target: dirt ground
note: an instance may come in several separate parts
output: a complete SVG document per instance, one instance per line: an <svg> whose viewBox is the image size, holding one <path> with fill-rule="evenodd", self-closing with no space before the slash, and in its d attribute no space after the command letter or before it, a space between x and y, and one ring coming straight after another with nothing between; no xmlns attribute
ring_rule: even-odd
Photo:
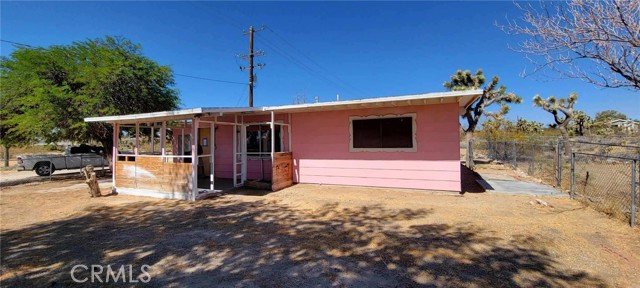
<svg viewBox="0 0 640 288"><path fill-rule="evenodd" d="M549 206L538 205L535 197L484 193L467 180L465 195L457 193L313 185L298 185L273 193L245 190L197 202L162 200L120 195L91 199L81 181L66 180L8 187L0 189L1 286L76 286L69 273L74 265L132 265L134 277L141 276L140 266L150 264L151 286L188 287L233 286L249 287L352 286L404 287L408 286L523 287L638 287L640 280L640 231L567 198L542 198ZM89 276L86 271L75 275L80 278ZM105 193L111 189L108 184L102 186Z"/></svg>

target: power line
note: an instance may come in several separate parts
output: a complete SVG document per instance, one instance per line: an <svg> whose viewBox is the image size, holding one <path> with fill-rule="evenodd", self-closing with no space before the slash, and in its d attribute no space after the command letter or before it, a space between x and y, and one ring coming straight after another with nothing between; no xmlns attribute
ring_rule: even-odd
<svg viewBox="0 0 640 288"><path fill-rule="evenodd" d="M322 65L303 52L282 36L278 33L266 25L264 28L271 32L283 42L289 46L305 58L310 62L318 67L330 76L331 76L342 85L352 89L357 92L361 94L365 94L363 91L356 87L355 87L332 73L332 72Z"/></svg>
<svg viewBox="0 0 640 288"><path fill-rule="evenodd" d="M29 45L17 42L6 40L4 40L0 39L1 42L4 42L19 46L25 46L30 48L34 48L34 46Z"/></svg>
<svg viewBox="0 0 640 288"><path fill-rule="evenodd" d="M296 65L303 70L304 70L313 76L315 76L337 87L348 90L356 94L363 94L357 91L352 88L345 85L337 82L320 73L311 67L307 65L301 60L292 54L285 51L274 43L260 36L259 37L264 45L270 48L285 59Z"/></svg>
<svg viewBox="0 0 640 288"><path fill-rule="evenodd" d="M173 75L185 77L202 80L217 82L232 84L245 85L247 85L247 83L238 82L223 80L208 78L204 77L194 76L176 73Z"/></svg>

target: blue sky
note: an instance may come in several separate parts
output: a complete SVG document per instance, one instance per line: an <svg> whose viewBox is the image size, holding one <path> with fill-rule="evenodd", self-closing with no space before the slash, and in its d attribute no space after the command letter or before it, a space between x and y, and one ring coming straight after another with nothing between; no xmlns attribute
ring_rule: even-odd
<svg viewBox="0 0 640 288"><path fill-rule="evenodd" d="M351 99L444 91L442 84L458 69L483 69L487 76L500 75L502 84L523 97L523 104L512 106L508 119L520 117L550 123L551 115L531 105L533 95L565 97L574 90L580 95L576 107L593 116L596 112L609 109L618 110L633 118L640 119L640 93L622 89L604 89L576 80L556 80L538 76L521 78L521 71L533 68L523 55L511 51L507 45L517 45L519 39L505 34L494 26L494 22L505 23L505 17L515 18L520 14L511 1L499 2L247 2L13 2L1 1L1 39L38 46L62 45L77 41L109 35L124 36L143 46L143 53L161 64L171 66L175 73L228 81L247 83L247 71L240 72L239 66L246 66L246 61L235 57L248 51L248 38L242 34L250 25L268 28L256 34L255 49L264 51L265 56L256 58L258 63L266 63L265 68L256 71L258 82L254 92L255 106L291 104L297 96L304 96L309 103L317 96L322 101L333 101L339 93L341 99ZM176 87L180 92L183 107L247 106L247 85L221 83L176 76ZM14 49L13 45L2 42L0 54L7 57Z"/></svg>

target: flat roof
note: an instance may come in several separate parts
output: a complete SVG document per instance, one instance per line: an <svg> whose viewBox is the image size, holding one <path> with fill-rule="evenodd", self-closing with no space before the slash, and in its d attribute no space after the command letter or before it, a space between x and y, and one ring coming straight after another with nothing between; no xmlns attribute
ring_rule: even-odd
<svg viewBox="0 0 640 288"><path fill-rule="evenodd" d="M255 107L209 107L147 113L112 116L92 117L84 118L85 122L128 122L140 120L189 118L188 116L199 115L221 116L232 114L260 114L273 112L281 112L294 113L318 111L354 109L363 108L376 108L400 106L421 105L427 105L445 103L458 103L460 108L465 108L473 102L478 96L482 95L482 90L470 90L464 91L439 92L420 94L371 98L325 102L296 104L290 105Z"/></svg>

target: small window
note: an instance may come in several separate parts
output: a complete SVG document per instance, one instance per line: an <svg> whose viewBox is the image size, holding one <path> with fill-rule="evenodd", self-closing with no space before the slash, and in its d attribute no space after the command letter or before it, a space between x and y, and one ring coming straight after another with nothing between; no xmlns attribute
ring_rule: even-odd
<svg viewBox="0 0 640 288"><path fill-rule="evenodd" d="M270 156L271 150L271 132L270 125L250 125L246 127L246 135L247 139L246 141L247 155L251 157ZM275 130L275 152L282 152L281 145L281 130L278 124Z"/></svg>
<svg viewBox="0 0 640 288"><path fill-rule="evenodd" d="M411 115L406 115L390 117L351 117L351 144L350 151L354 152L377 151L386 151L390 152L397 151L416 152L415 129L415 117L412 113Z"/></svg>

